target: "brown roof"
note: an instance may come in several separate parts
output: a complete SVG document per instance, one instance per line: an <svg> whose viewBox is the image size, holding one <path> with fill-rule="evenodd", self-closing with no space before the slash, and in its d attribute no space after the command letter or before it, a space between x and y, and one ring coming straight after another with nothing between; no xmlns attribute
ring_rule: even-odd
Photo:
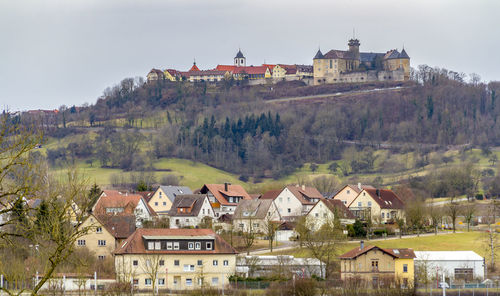
<svg viewBox="0 0 500 296"><path fill-rule="evenodd" d="M235 210L233 217L235 219L251 219L249 218L258 219L262 219L266 218L268 212L271 206L272 206L273 200L269 199L258 199L254 200L241 200Z"/></svg>
<svg viewBox="0 0 500 296"><path fill-rule="evenodd" d="M140 192L136 192L136 194L138 194L142 196L146 202L150 202L149 201L152 197L154 192L152 191L142 191Z"/></svg>
<svg viewBox="0 0 500 296"><path fill-rule="evenodd" d="M94 217L105 227L108 232L116 238L121 239L127 238L135 231L136 227L136 219L134 215L95 215Z"/></svg>
<svg viewBox="0 0 500 296"><path fill-rule="evenodd" d="M119 255L122 254L237 254L238 252L229 244L212 230L210 229L152 229L138 228L114 253ZM143 240L143 236L159 236L163 237L168 236L176 236L191 237L195 240L197 236L210 236L215 239L214 250L146 250L144 241Z"/></svg>
<svg viewBox="0 0 500 296"><path fill-rule="evenodd" d="M335 212L335 208L336 209L338 214L340 217L338 218L349 219L355 219L355 217L351 211L345 206L341 200L327 199L322 199L323 203L329 208L331 212Z"/></svg>
<svg viewBox="0 0 500 296"><path fill-rule="evenodd" d="M392 190L386 189L364 189L379 205L382 209L403 209L404 207L404 203Z"/></svg>
<svg viewBox="0 0 500 296"><path fill-rule="evenodd" d="M237 205L237 203L229 203L226 198L230 196L235 197L242 197L246 200L250 200L252 199L242 186L238 185L228 184L228 189L229 190L225 191L225 184L206 184L200 189L200 193L205 194L210 191L221 205Z"/></svg>
<svg viewBox="0 0 500 296"><path fill-rule="evenodd" d="M171 208L168 215L172 217L173 216L191 216L195 217L198 216L203 204L206 195L196 194L191 194L189 195L177 195L175 198ZM190 212L178 212L177 208L192 208Z"/></svg>
<svg viewBox="0 0 500 296"><path fill-rule="evenodd" d="M227 72L228 71L210 70L199 70L190 74L190 76L218 76L225 75Z"/></svg>
<svg viewBox="0 0 500 296"><path fill-rule="evenodd" d="M114 190L104 190L94 207L93 212L97 215L106 215L106 208L124 208L123 214L133 214L140 200L143 199L151 215L156 216L156 213L143 198L142 195L138 194L121 193L121 192Z"/></svg>
<svg viewBox="0 0 500 296"><path fill-rule="evenodd" d="M292 193L303 204L308 205L313 205L316 204L309 199L323 199L322 195L317 189L313 187L303 186L298 186L288 185L290 186L286 186Z"/></svg>
<svg viewBox="0 0 500 296"><path fill-rule="evenodd" d="M341 189L343 189L348 186L349 187L359 194L363 189L374 189L376 188L370 185L360 185L361 189L357 186L359 185L350 184L348 184Z"/></svg>
<svg viewBox="0 0 500 296"><path fill-rule="evenodd" d="M281 190L271 190L264 193L260 196L260 199L276 199L278 195L283 191Z"/></svg>
<svg viewBox="0 0 500 296"><path fill-rule="evenodd" d="M413 249L406 248L404 249L386 249L380 248L376 246L366 246L362 249L359 247L353 249L349 251L344 254L339 256L339 258L344 259L354 259L361 255L366 253L373 249L378 250L380 250L386 253L395 258L407 258L411 259L416 257L414 252Z"/></svg>
<svg viewBox="0 0 500 296"><path fill-rule="evenodd" d="M332 50L328 51L323 57L325 59L355 59L355 58L350 51Z"/></svg>

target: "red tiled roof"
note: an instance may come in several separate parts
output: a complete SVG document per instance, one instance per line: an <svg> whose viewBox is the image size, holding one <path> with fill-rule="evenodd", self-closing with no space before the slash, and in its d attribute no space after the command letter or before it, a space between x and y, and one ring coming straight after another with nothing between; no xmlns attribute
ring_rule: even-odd
<svg viewBox="0 0 500 296"><path fill-rule="evenodd" d="M106 215L106 208L124 208L123 214L134 214L134 211L137 206L139 202L143 197L139 194L130 194L126 193L122 194L121 192L114 190L104 190L94 207L93 212L97 215ZM146 204L151 215L156 216L156 212L150 207L148 203L144 200L145 204Z"/></svg>
<svg viewBox="0 0 500 296"><path fill-rule="evenodd" d="M382 209L403 209L404 207L404 203L392 190L384 189L364 189L379 205Z"/></svg>
<svg viewBox="0 0 500 296"><path fill-rule="evenodd" d="M117 239L123 239L127 238L135 231L136 227L136 219L134 215L111 215L97 215L93 216L106 228L106 230Z"/></svg>
<svg viewBox="0 0 500 296"><path fill-rule="evenodd" d="M181 76L181 72L177 70L173 69L166 69L168 70L164 70L169 73L173 76Z"/></svg>
<svg viewBox="0 0 500 296"><path fill-rule="evenodd" d="M228 184L228 191L225 191L225 184L206 184L200 189L200 193L205 194L210 191L221 205L237 205L237 203L229 203L226 197L232 196L241 197L244 199L252 200L252 199L242 186L238 185Z"/></svg>
<svg viewBox="0 0 500 296"><path fill-rule="evenodd" d="M189 76L213 76L226 75L224 74L228 71L210 70L199 70L189 74L191 75Z"/></svg>
<svg viewBox="0 0 500 296"><path fill-rule="evenodd" d="M246 67L237 67L233 70L233 74L248 74L252 75L265 74L268 67L264 66L248 66Z"/></svg>
<svg viewBox="0 0 500 296"><path fill-rule="evenodd" d="M393 257L398 258L414 258L416 257L414 253L413 249L407 249L409 248L401 249L383 249L376 246L366 246L362 249L359 247L353 249L339 256L340 259L353 259L374 249L380 250L388 254Z"/></svg>
<svg viewBox="0 0 500 296"><path fill-rule="evenodd" d="M266 192L261 195L260 199L276 199L278 195L283 191L281 190L271 190Z"/></svg>
<svg viewBox="0 0 500 296"><path fill-rule="evenodd" d="M337 213L338 213L340 217L338 218L349 219L355 219L355 217L353 213L345 206L341 200L327 199L322 199L319 201L323 201L326 206L333 212L337 209Z"/></svg>
<svg viewBox="0 0 500 296"><path fill-rule="evenodd" d="M118 255L125 254L237 254L238 252L229 244L212 230L210 229L152 229L138 228L114 253ZM191 237L195 240L197 236L212 236L215 240L215 245L213 250L146 250L145 245L143 240L143 236L176 236Z"/></svg>
<svg viewBox="0 0 500 296"><path fill-rule="evenodd" d="M200 71L200 69L195 65L197 64L193 64L193 65L188 72Z"/></svg>
<svg viewBox="0 0 500 296"><path fill-rule="evenodd" d="M218 65L215 69L219 71L228 71L232 72L237 66L231 65Z"/></svg>

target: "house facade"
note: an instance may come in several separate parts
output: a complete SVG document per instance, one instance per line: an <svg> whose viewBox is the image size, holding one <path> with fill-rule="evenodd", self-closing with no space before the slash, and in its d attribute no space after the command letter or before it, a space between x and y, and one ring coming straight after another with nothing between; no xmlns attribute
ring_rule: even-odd
<svg viewBox="0 0 500 296"><path fill-rule="evenodd" d="M326 199L322 199L314 205L312 209L308 212L306 216L306 220L309 226L314 230L318 230L326 223L333 222L337 218L342 225L353 224L355 221L355 217L343 203L339 200Z"/></svg>
<svg viewBox="0 0 500 296"><path fill-rule="evenodd" d="M280 221L281 217L274 201L270 199L256 199L254 200L242 200L238 205L233 216L233 229L235 230L248 231L265 234L267 231L268 223L276 223Z"/></svg>
<svg viewBox="0 0 500 296"><path fill-rule="evenodd" d="M170 220L170 228L174 228L197 227L202 221L202 219L207 218L211 220L215 218L215 213L211 204L207 196L200 194L189 195L177 195L168 215Z"/></svg>
<svg viewBox="0 0 500 296"><path fill-rule="evenodd" d="M397 218L404 218L404 203L392 190L384 189L372 189L368 188L362 190L358 195L351 203L348 207L351 212L355 215L357 219L364 220L370 219L375 223L394 223Z"/></svg>
<svg viewBox="0 0 500 296"><path fill-rule="evenodd" d="M212 287L220 289L227 285L229 276L235 274L236 259L237 251L212 230L208 229L137 229L123 244L115 253L115 265L117 277L127 282L132 282L135 288L142 290L164 289L179 290L201 289L203 287Z"/></svg>
<svg viewBox="0 0 500 296"><path fill-rule="evenodd" d="M383 249L376 246L365 246L362 240L360 246L349 251L343 255L339 256L341 269L341 280L356 279L360 279L370 283L374 286L378 286L382 284L386 281L396 281L404 286L412 286L414 281L414 262L415 254L412 249Z"/></svg>
<svg viewBox="0 0 500 296"><path fill-rule="evenodd" d="M267 196L265 193L262 198L273 198L277 207L281 217L296 217L301 216L307 214L310 210L319 200L323 198L320 192L315 188L302 185L303 186L295 185L296 186L290 185L284 188L278 195L274 196Z"/></svg>
<svg viewBox="0 0 500 296"><path fill-rule="evenodd" d="M173 186L170 185L166 186L159 186L153 194L148 201L148 205L161 217L163 216L167 216L177 195L193 194L192 193L191 189L185 186Z"/></svg>
<svg viewBox="0 0 500 296"><path fill-rule="evenodd" d="M369 185L361 185L363 184L359 183L356 185L350 184L346 185L333 196L332 199L339 200L347 207L351 204L353 200L357 197L362 190L366 188L371 189L375 188Z"/></svg>
<svg viewBox="0 0 500 296"><path fill-rule="evenodd" d="M252 199L245 189L240 185L235 185L228 183L222 184L206 184L200 189L200 193L207 195L212 206L215 212L216 217L226 214L233 214L238 204L242 200L250 200Z"/></svg>

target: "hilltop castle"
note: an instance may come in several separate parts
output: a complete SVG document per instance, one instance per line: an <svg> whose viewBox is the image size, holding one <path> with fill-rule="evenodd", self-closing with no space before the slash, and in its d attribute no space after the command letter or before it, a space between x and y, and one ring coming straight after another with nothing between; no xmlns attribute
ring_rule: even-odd
<svg viewBox="0 0 500 296"><path fill-rule="evenodd" d="M385 53L359 52L360 40L352 38L348 43L349 50L345 51L339 50L331 50L324 55L319 49L313 60L313 70L314 84L317 85L326 83L359 82L382 81L402 81L409 80L410 76L410 58L404 49L400 52L395 49L389 51Z"/></svg>

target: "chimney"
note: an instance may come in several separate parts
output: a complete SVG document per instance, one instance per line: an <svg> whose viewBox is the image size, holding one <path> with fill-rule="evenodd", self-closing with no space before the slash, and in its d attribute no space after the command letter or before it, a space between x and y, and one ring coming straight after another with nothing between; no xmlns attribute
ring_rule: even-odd
<svg viewBox="0 0 500 296"><path fill-rule="evenodd" d="M376 189L376 194L379 198L380 196L380 190L378 189Z"/></svg>
<svg viewBox="0 0 500 296"><path fill-rule="evenodd" d="M228 186L229 188L230 183L226 182L224 183L224 187L225 189L223 190L228 191Z"/></svg>
<svg viewBox="0 0 500 296"><path fill-rule="evenodd" d="M360 182L358 182L358 189L361 190L362 190L362 187Z"/></svg>
<svg viewBox="0 0 500 296"><path fill-rule="evenodd" d="M302 190L305 190L305 185L302 185Z"/></svg>
<svg viewBox="0 0 500 296"><path fill-rule="evenodd" d="M362 239L360 242L360 249L361 251L364 247L364 242Z"/></svg>

